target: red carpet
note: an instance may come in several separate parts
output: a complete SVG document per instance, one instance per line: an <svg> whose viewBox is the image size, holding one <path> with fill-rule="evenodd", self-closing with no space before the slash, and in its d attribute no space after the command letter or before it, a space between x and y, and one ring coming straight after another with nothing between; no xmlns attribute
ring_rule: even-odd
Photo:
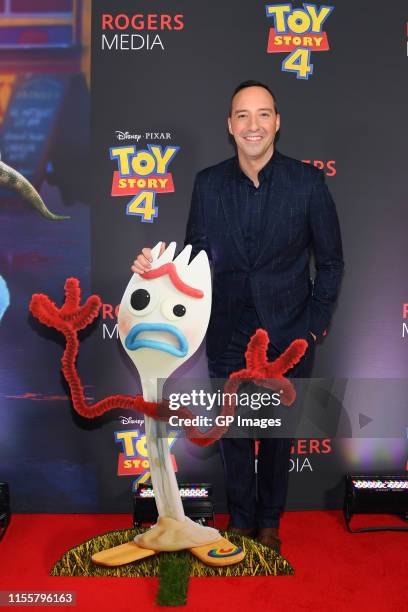
<svg viewBox="0 0 408 612"><path fill-rule="evenodd" d="M408 533L388 532L361 534L349 534L345 529L341 513L337 511L287 512L282 522L283 555L292 563L296 573L293 577L217 578L190 578L188 605L180 609L197 612L208 610L233 611L237 610L290 612L317 611L408 612ZM127 515L43 515L15 515L0 545L0 591L15 590L28 592L72 590L76 592L77 604L73 610L89 611L106 610L137 612L162 609L154 604L157 588L157 580L153 578L139 579L115 578L55 578L47 575L54 563L69 548L99 533L131 526L131 517ZM220 517L217 526L225 527L227 517ZM48 610L62 610L61 606L42 606Z"/></svg>

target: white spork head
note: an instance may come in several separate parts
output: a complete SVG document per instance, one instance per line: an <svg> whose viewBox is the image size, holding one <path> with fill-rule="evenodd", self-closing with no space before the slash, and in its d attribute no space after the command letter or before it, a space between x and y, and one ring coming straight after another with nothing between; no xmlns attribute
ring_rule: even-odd
<svg viewBox="0 0 408 612"><path fill-rule="evenodd" d="M209 263L206 252L201 250L193 260L189 262L192 247L188 244L175 259L176 243L172 241L160 257L160 241L152 250L151 270L141 275L136 273L131 277L121 301L118 316L119 335L124 348L138 370L143 387L145 380L154 380L167 378L196 352L206 334L211 308L211 279Z"/></svg>

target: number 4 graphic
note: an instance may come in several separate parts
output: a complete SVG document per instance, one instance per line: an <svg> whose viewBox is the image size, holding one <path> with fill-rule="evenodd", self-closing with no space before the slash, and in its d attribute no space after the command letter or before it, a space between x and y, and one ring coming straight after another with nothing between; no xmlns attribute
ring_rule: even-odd
<svg viewBox="0 0 408 612"><path fill-rule="evenodd" d="M302 48L297 48L283 60L282 65L282 71L295 72L297 79L303 79L307 80L312 73L313 75L313 64L310 63L310 50Z"/></svg>
<svg viewBox="0 0 408 612"><path fill-rule="evenodd" d="M126 214L131 215L136 215L140 216L142 222L146 222L153 223L153 221L158 215L158 209L155 205L155 199L156 193L153 191L149 191L145 190L136 195L136 197L129 202L127 206Z"/></svg>

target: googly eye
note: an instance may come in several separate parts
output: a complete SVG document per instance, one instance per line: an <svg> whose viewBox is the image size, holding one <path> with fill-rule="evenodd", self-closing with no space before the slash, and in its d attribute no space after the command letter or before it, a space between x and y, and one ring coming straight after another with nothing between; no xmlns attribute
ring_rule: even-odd
<svg viewBox="0 0 408 612"><path fill-rule="evenodd" d="M150 301L150 293L145 289L138 289L133 292L130 299L131 305L134 310L140 311L145 309L149 305Z"/></svg>
<svg viewBox="0 0 408 612"><path fill-rule="evenodd" d="M186 315L187 309L185 305L176 298L169 298L162 303L161 307L162 313L168 320L172 320L174 321L182 319Z"/></svg>
<svg viewBox="0 0 408 612"><path fill-rule="evenodd" d="M178 304L173 307L173 313L176 317L180 317L184 316L186 312L186 308L185 306L181 304Z"/></svg>
<svg viewBox="0 0 408 612"><path fill-rule="evenodd" d="M131 313L137 316L144 316L151 312L154 309L156 300L154 295L151 290L144 287L135 288L131 293L130 292L128 307Z"/></svg>

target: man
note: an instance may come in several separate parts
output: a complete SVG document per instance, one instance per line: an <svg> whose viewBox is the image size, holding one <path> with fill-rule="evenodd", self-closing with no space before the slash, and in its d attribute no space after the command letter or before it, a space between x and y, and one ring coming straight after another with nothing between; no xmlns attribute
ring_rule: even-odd
<svg viewBox="0 0 408 612"><path fill-rule="evenodd" d="M232 97L227 126L236 146L237 156L200 172L195 180L185 242L193 245L193 257L201 248L207 252L213 269L213 306L207 336L207 349L210 377L227 378L230 373L244 367L246 345L256 329L262 327L268 331L270 341L268 359L276 358L295 338L306 338L310 346L302 361L287 374L293 377L309 377L312 369L315 340L325 334L340 285L343 267L340 231L335 207L324 181L324 174L312 166L282 155L273 147L280 125L275 96L264 83L247 81L237 87ZM260 439L258 454L257 483L254 471L255 440L223 438L220 443L225 472L227 493L231 520L230 528L243 535L254 536L264 544L279 550L278 527L287 492L289 459L292 439ZM140 273L149 268L150 249L144 249L133 264L132 270ZM309 266L310 250L314 253L316 272L314 283L310 278Z"/></svg>

